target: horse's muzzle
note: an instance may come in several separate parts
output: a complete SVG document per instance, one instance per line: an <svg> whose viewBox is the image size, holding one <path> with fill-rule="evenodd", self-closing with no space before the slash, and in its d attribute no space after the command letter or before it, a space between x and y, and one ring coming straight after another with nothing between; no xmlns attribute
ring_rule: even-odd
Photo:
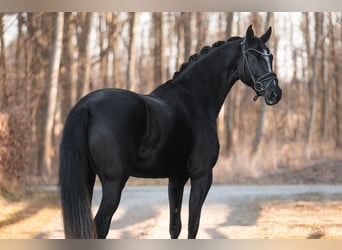
<svg viewBox="0 0 342 250"><path fill-rule="evenodd" d="M274 105L278 103L281 99L282 95L282 91L280 87L278 86L278 82L275 78L273 81L274 81L269 88L267 88L264 95L265 101L267 105Z"/></svg>

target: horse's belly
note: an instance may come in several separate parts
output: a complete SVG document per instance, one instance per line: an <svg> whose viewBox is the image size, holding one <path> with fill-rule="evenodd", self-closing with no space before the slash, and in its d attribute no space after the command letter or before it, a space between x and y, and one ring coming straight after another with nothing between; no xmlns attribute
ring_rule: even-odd
<svg viewBox="0 0 342 250"><path fill-rule="evenodd" d="M138 161L131 174L131 176L145 178L166 178L178 175L184 172L186 167L186 159L182 159L184 158L175 156L173 159L169 157L158 157L146 159L140 158Z"/></svg>

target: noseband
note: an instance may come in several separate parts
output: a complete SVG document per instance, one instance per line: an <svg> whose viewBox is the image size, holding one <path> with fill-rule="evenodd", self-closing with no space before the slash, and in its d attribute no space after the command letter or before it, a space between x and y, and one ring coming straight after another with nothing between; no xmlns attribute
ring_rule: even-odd
<svg viewBox="0 0 342 250"><path fill-rule="evenodd" d="M253 51L259 54L265 58L266 60L266 58L271 56L271 53L262 52L257 50L253 48L246 49L246 39L245 37L241 43L241 49L243 56L243 72L245 72L245 64L246 64L252 80L254 85L254 89L257 93L253 100L256 101L259 96L261 96L260 92L262 92L266 90L270 85L272 81L273 80L277 79L276 74L272 72L269 72L255 79L251 66L248 61L247 56L247 52L249 51Z"/></svg>

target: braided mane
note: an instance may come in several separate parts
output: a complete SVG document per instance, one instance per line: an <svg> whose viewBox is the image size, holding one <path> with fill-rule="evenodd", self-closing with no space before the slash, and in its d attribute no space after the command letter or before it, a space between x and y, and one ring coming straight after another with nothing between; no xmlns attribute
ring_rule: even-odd
<svg viewBox="0 0 342 250"><path fill-rule="evenodd" d="M176 71L173 76L169 81L171 81L175 79L190 65L191 65L204 55L208 54L212 50L222 46L222 45L236 40L241 39L241 37L239 37L235 36L230 38L226 41L218 41L214 43L211 47L209 46L205 46L201 49L199 53L194 54L189 57L187 62L183 63L180 67L179 71Z"/></svg>

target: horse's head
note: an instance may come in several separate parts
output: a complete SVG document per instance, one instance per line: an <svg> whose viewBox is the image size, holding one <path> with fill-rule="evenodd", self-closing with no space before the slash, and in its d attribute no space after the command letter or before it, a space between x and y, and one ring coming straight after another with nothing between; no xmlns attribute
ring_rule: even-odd
<svg viewBox="0 0 342 250"><path fill-rule="evenodd" d="M272 31L271 26L266 32L266 33L259 38L255 36L252 29L252 25L250 25L247 30L246 35L243 39L241 43L241 49L242 55L239 66L239 76L242 81L247 85L253 88L256 93L255 100L260 96L264 96L266 104L270 105L274 105L280 101L282 95L282 91L278 84L277 76L273 71L272 66L273 56L268 49L265 44L268 40L270 36Z"/></svg>

